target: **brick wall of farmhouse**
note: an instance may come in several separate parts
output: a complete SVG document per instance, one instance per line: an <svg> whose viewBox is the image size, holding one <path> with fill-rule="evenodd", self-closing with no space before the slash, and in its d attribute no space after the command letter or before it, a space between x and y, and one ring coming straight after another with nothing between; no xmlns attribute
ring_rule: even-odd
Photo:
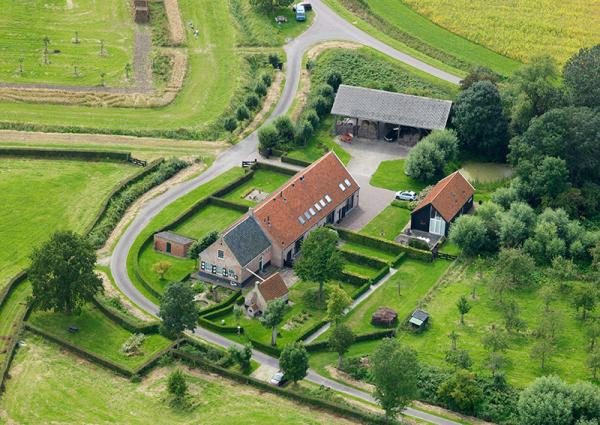
<svg viewBox="0 0 600 425"><path fill-rule="evenodd" d="M154 239L154 250L161 252L177 257L183 258L187 257L188 253L191 243L187 244L183 244L172 242L167 241L161 237L155 236ZM171 248L169 253L167 250L167 244L170 243Z"/></svg>

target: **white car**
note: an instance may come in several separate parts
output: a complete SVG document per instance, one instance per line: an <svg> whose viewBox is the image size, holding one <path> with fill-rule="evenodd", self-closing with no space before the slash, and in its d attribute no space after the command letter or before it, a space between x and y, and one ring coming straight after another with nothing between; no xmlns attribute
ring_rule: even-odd
<svg viewBox="0 0 600 425"><path fill-rule="evenodd" d="M418 198L417 197L416 193L413 191L400 191L396 193L395 198L395 199L399 200L408 201L414 201Z"/></svg>
<svg viewBox="0 0 600 425"><path fill-rule="evenodd" d="M270 380L270 384L277 386L283 386L287 381L287 380L284 375L283 372L276 372Z"/></svg>

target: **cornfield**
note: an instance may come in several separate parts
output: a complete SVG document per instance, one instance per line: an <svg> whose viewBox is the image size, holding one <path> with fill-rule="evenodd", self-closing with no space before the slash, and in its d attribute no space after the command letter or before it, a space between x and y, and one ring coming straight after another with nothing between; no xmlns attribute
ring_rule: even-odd
<svg viewBox="0 0 600 425"><path fill-rule="evenodd" d="M531 58L543 54L551 54L561 65L580 48L594 45L600 43L600 0L399 0L404 2L418 12L443 27L509 57L526 62Z"/></svg>

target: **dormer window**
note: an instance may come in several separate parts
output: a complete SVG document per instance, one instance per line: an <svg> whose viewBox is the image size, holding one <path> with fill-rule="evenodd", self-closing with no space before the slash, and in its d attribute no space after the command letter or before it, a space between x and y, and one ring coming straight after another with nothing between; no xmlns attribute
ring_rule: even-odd
<svg viewBox="0 0 600 425"><path fill-rule="evenodd" d="M315 203L314 206L315 207L317 211L321 211L322 208L321 207L319 204L320 203Z"/></svg>
<svg viewBox="0 0 600 425"><path fill-rule="evenodd" d="M316 215L316 214L315 210L311 207L310 209L309 207L309 211L312 216Z"/></svg>
<svg viewBox="0 0 600 425"><path fill-rule="evenodd" d="M327 203L332 203L332 200L330 196L329 195L325 195L325 200L326 198Z"/></svg>
<svg viewBox="0 0 600 425"><path fill-rule="evenodd" d="M298 220L301 224L305 224L305 221L303 217L301 215L300 217L299 215Z"/></svg>
<svg viewBox="0 0 600 425"><path fill-rule="evenodd" d="M319 202L322 207L325 207L326 205L326 203L322 198Z"/></svg>
<svg viewBox="0 0 600 425"><path fill-rule="evenodd" d="M341 183L340 182L339 187L342 191L345 191L346 189L346 187Z"/></svg>
<svg viewBox="0 0 600 425"><path fill-rule="evenodd" d="M311 216L309 212L307 210L305 213L304 211L304 215L308 221L309 220L311 219Z"/></svg>
<svg viewBox="0 0 600 425"><path fill-rule="evenodd" d="M350 183L349 179L345 179L344 182L348 188L351 186L351 181Z"/></svg>

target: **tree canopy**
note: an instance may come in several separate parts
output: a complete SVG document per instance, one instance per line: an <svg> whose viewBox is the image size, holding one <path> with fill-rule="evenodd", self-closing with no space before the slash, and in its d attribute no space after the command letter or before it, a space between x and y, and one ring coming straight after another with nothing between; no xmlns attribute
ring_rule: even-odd
<svg viewBox="0 0 600 425"><path fill-rule="evenodd" d="M61 231L53 234L48 241L38 248L34 249L31 257L31 264L28 270L28 277L32 284L32 305L36 308L42 310L49 310L70 314L79 311L82 305L92 300L95 294L103 292L102 280L95 273L96 254L91 244L84 238L70 231Z"/></svg>
<svg viewBox="0 0 600 425"><path fill-rule="evenodd" d="M160 329L162 334L170 338L177 338L184 330L194 330L198 319L198 312L194 300L195 293L190 285L186 282L173 282L167 286L160 303L159 316L162 320Z"/></svg>
<svg viewBox="0 0 600 425"><path fill-rule="evenodd" d="M279 365L285 377L295 383L303 378L307 375L308 367L308 354L302 342L298 341L285 346L282 351L279 360Z"/></svg>
<svg viewBox="0 0 600 425"><path fill-rule="evenodd" d="M576 54L568 60L563 69L563 73L564 83L568 90L574 104L580 106L596 107L600 106L600 44L589 48L583 48Z"/></svg>
<svg viewBox="0 0 600 425"><path fill-rule="evenodd" d="M286 304L283 299L276 299L268 303L265 311L259 320L264 326L269 328L272 330L271 345L274 346L276 345L277 327L283 319L285 312Z"/></svg>

